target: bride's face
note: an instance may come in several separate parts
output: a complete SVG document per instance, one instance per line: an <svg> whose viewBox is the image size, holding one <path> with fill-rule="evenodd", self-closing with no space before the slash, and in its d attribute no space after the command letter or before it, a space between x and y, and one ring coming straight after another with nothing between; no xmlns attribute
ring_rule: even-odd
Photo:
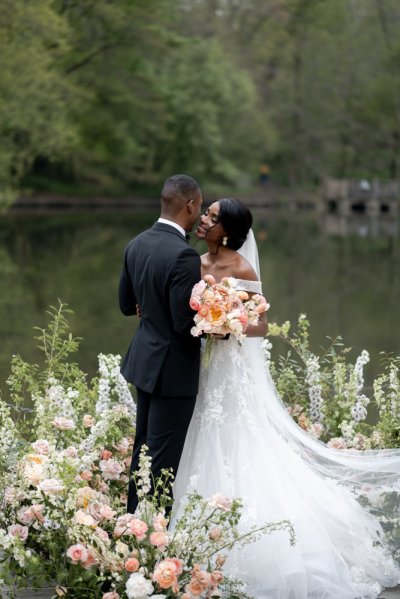
<svg viewBox="0 0 400 599"><path fill-rule="evenodd" d="M199 239L205 239L205 241L210 242L217 243L224 237L225 233L221 223L219 221L219 202L215 202L207 208L200 218L200 222L195 232L196 237Z"/></svg>

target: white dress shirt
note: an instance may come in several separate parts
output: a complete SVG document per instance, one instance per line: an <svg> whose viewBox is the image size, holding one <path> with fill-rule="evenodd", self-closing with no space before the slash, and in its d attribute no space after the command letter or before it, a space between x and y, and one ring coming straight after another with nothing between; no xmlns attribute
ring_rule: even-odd
<svg viewBox="0 0 400 599"><path fill-rule="evenodd" d="M165 219L160 217L158 220L160 223L169 225L177 229L183 236L184 237L186 237L186 233L184 229L178 224L173 221Z"/></svg>

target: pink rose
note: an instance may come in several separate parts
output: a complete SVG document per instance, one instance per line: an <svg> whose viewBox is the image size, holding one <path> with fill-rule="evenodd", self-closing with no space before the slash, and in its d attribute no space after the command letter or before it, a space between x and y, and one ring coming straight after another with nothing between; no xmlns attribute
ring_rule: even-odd
<svg viewBox="0 0 400 599"><path fill-rule="evenodd" d="M44 506L39 504L35 504L30 506L21 508L18 512L18 518L23 525L29 525L33 522L37 520L41 522L44 520L42 512L43 512Z"/></svg>
<svg viewBox="0 0 400 599"><path fill-rule="evenodd" d="M202 306L201 302L195 297L193 295L190 299L189 304L192 310L199 311Z"/></svg>
<svg viewBox="0 0 400 599"><path fill-rule="evenodd" d="M23 542L25 542L28 536L28 534L29 530L27 526L23 526L19 524L15 524L8 527L8 534L13 537L18 538Z"/></svg>
<svg viewBox="0 0 400 599"><path fill-rule="evenodd" d="M127 559L124 565L126 571L132 573L138 571L140 565L139 561L136 558L132 557L128 559Z"/></svg>
<svg viewBox="0 0 400 599"><path fill-rule="evenodd" d="M134 521L134 516L128 513L121 516L117 519L116 525L114 531L114 537L118 538L120 537L124 534L129 534L129 524L133 519Z"/></svg>
<svg viewBox="0 0 400 599"><path fill-rule="evenodd" d="M111 458L112 456L112 452L108 450L104 449L101 454L101 459L103 460L107 460Z"/></svg>
<svg viewBox="0 0 400 599"><path fill-rule="evenodd" d="M89 470L84 470L86 471L82 471L79 476L82 480L87 481L91 480L93 477L93 473Z"/></svg>
<svg viewBox="0 0 400 599"><path fill-rule="evenodd" d="M77 457L78 453L77 449L75 447L69 446L69 447L65 449L62 453L63 457L72 458L73 458Z"/></svg>
<svg viewBox="0 0 400 599"><path fill-rule="evenodd" d="M86 560L81 562L82 567L86 569L88 569L92 566L95 565L97 560L93 554L89 552L88 556Z"/></svg>
<svg viewBox="0 0 400 599"><path fill-rule="evenodd" d="M110 543L110 539L108 534L106 531L99 527L97 527L95 531L95 532L98 536L104 543L108 544Z"/></svg>
<svg viewBox="0 0 400 599"><path fill-rule="evenodd" d="M90 428L94 425L95 421L94 417L88 414L85 414L83 417L83 423L84 427L89 428Z"/></svg>
<svg viewBox="0 0 400 599"><path fill-rule="evenodd" d="M101 505L100 509L99 510L100 517L106 520L113 520L114 517L116 513L110 506L106 505Z"/></svg>
<svg viewBox="0 0 400 599"><path fill-rule="evenodd" d="M34 451L40 454L48 454L49 452L49 442L46 440L40 439L31 444Z"/></svg>
<svg viewBox="0 0 400 599"><path fill-rule="evenodd" d="M123 470L122 466L115 460L111 459L108 459L99 461L99 466L102 473L103 478L106 480L118 480Z"/></svg>
<svg viewBox="0 0 400 599"><path fill-rule="evenodd" d="M60 430L70 430L75 428L75 424L73 420L62 417L57 417L53 419L52 423L54 427Z"/></svg>
<svg viewBox="0 0 400 599"><path fill-rule="evenodd" d="M214 494L208 502L211 507L217 508L227 512L231 510L232 504L232 500L221 493L216 493L218 494Z"/></svg>
<svg viewBox="0 0 400 599"><path fill-rule="evenodd" d="M121 439L115 446L116 449L120 454L125 455L128 453L130 445L128 438L125 437Z"/></svg>
<svg viewBox="0 0 400 599"><path fill-rule="evenodd" d="M141 520L136 518L135 518L130 521L129 525L129 529L131 533L135 536L138 541L142 540L147 537L145 533L147 532L148 528L147 524Z"/></svg>
<svg viewBox="0 0 400 599"><path fill-rule="evenodd" d="M327 444L328 447L335 449L346 449L347 447L346 443L342 437L337 437L339 438L332 438Z"/></svg>
<svg viewBox="0 0 400 599"><path fill-rule="evenodd" d="M116 592L114 591L110 591L112 592L108 592L104 594L103 593L102 599L120 599L120 595Z"/></svg>
<svg viewBox="0 0 400 599"><path fill-rule="evenodd" d="M155 546L162 550L167 546L169 541L168 536L165 532L153 532L150 536L150 543Z"/></svg>
<svg viewBox="0 0 400 599"><path fill-rule="evenodd" d="M84 545L80 544L76 544L69 547L67 551L67 557L70 558L73 563L76 564L80 562L85 562L88 558L88 551L86 547Z"/></svg>

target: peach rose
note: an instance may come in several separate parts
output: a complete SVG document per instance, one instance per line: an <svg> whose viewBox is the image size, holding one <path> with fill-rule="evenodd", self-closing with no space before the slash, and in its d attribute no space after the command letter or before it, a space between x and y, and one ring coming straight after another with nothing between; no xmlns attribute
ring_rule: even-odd
<svg viewBox="0 0 400 599"><path fill-rule="evenodd" d="M90 428L94 425L95 421L94 417L88 414L85 414L82 419L84 427L89 428Z"/></svg>
<svg viewBox="0 0 400 599"><path fill-rule="evenodd" d="M127 559L124 565L125 566L125 570L131 573L138 571L138 570L140 566L140 562L134 557L130 557L132 558Z"/></svg>
<svg viewBox="0 0 400 599"><path fill-rule="evenodd" d="M168 536L165 532L152 532L149 538L151 544L157 547L161 550L165 549L168 544L169 541Z"/></svg>
<svg viewBox="0 0 400 599"><path fill-rule="evenodd" d="M92 527L96 527L96 522L94 518L89 514L85 512L82 510L78 510L74 516L72 521L76 524Z"/></svg>
<svg viewBox="0 0 400 599"><path fill-rule="evenodd" d="M224 578L224 576L222 572L218 570L214 570L211 574L211 583L215 586L217 586L223 582Z"/></svg>
<svg viewBox="0 0 400 599"><path fill-rule="evenodd" d="M221 538L222 534L222 531L220 527L212 527L214 528L210 529L208 536L209 536L210 540L216 541Z"/></svg>
<svg viewBox="0 0 400 599"><path fill-rule="evenodd" d="M76 544L69 547L67 551L67 557L71 559L71 561L75 564L82 561L83 562L87 560L89 554L87 549L84 545L80 544Z"/></svg>
<svg viewBox="0 0 400 599"><path fill-rule="evenodd" d="M161 588L166 589L171 588L174 590L177 586L177 571L176 567L174 563L170 561L163 561L158 564L154 570L153 579Z"/></svg>
<svg viewBox="0 0 400 599"><path fill-rule="evenodd" d="M198 314L203 318L207 317L208 313L209 313L209 309L206 305L202 305L200 309L198 310Z"/></svg>
<svg viewBox="0 0 400 599"><path fill-rule="evenodd" d="M103 460L107 460L111 458L112 456L112 452L108 450L104 449L101 454L101 459Z"/></svg>
<svg viewBox="0 0 400 599"><path fill-rule="evenodd" d="M135 518L129 522L129 529L132 534L136 537L136 539L140 541L146 538L146 533L148 529L148 527L146 523L139 519Z"/></svg>
<svg viewBox="0 0 400 599"><path fill-rule="evenodd" d="M163 513L159 513L154 517L153 522L153 526L155 531L158 532L163 532L165 531L168 524L168 519L166 519Z"/></svg>
<svg viewBox="0 0 400 599"><path fill-rule="evenodd" d="M85 470L81 472L80 475L79 475L82 480L87 481L91 480L93 477L93 473L89 470Z"/></svg>
<svg viewBox="0 0 400 599"><path fill-rule="evenodd" d="M205 590L203 586L200 582L195 579L192 579L189 584L185 587L185 590L192 595L197 596L201 595L204 591Z"/></svg>

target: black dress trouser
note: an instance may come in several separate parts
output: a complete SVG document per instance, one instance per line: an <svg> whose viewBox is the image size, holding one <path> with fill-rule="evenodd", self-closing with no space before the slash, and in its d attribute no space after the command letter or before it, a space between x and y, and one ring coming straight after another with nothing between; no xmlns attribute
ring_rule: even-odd
<svg viewBox="0 0 400 599"><path fill-rule="evenodd" d="M152 472L155 479L160 475L162 469L171 467L175 476L177 472L187 432L194 409L197 396L171 397L162 397L137 389L137 410L136 433L132 456L131 473L135 473L138 468L140 451L143 444L146 444L149 449L148 454L152 459ZM127 511L132 514L136 509L138 501L134 480L131 478L129 486Z"/></svg>

